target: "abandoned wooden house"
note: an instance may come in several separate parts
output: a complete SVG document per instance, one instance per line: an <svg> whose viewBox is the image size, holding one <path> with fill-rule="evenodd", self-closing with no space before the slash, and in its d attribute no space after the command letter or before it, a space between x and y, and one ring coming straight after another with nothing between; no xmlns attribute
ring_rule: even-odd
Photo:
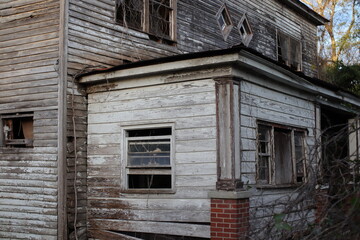
<svg viewBox="0 0 360 240"><path fill-rule="evenodd" d="M169 0L1 0L0 6L0 239L147 239L155 235L164 235L174 239L202 239L215 238L238 239L261 220L272 217L266 211L266 203L292 192L307 179L307 168L311 158L322 156L310 151L326 127L346 122L355 116L360 103L358 98L338 88L316 79L316 41L317 27L327 21L297 0L213 0L209 1ZM235 214L226 213L228 205L236 207ZM309 210L309 221L313 220L313 211Z"/></svg>

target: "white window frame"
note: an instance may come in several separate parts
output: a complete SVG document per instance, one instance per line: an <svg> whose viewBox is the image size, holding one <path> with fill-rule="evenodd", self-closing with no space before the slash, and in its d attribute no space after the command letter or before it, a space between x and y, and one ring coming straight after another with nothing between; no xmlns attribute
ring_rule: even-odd
<svg viewBox="0 0 360 240"><path fill-rule="evenodd" d="M145 194L152 193L156 194L167 193L175 193L175 168L174 164L175 148L175 140L174 133L175 129L174 124L150 124L152 125L127 126L122 129L123 142L121 152L122 152L121 165L121 188L123 192L132 193L140 193L138 194L147 193ZM164 166L159 165L159 166L144 167L138 166L130 166L128 159L128 146L129 141L134 140L151 140L154 139L154 140L161 139L170 139L170 165ZM131 174L140 174L138 175L146 174L171 175L171 188L129 188L128 176ZM128 137L128 132L134 130L142 130L159 129L164 128L170 128L172 135L150 136Z"/></svg>
<svg viewBox="0 0 360 240"><path fill-rule="evenodd" d="M307 153L306 140L307 132L305 129L287 126L285 125L270 123L261 121L257 123L257 144L256 153L257 159L256 164L257 168L256 173L256 181L258 185L284 187L295 185L303 184L306 180L307 176L306 170L307 160ZM291 156L290 160L292 165L292 182L284 184L282 183L276 183L275 178L275 174L277 170L275 162L275 154L274 133L275 129L281 129L290 133L291 140L290 144L291 152ZM266 128L270 128L270 138L268 142L269 153L264 157L268 157L268 179L260 179L260 165L260 157L264 155L259 149L260 148L259 129L260 125ZM302 146L303 148L302 153L303 157L302 162L303 174L302 181L297 181L297 162L295 150L295 133L297 132L303 134L302 141ZM282 170L279 170L281 174Z"/></svg>
<svg viewBox="0 0 360 240"><path fill-rule="evenodd" d="M151 0L141 0L143 5L141 20L141 29L134 28L130 27L129 28L140 31L146 32L151 38L151 36L161 39L173 42L176 42L177 35L176 32L176 26L177 6L177 0L169 0L170 2L170 7L169 20L170 24L169 29L169 35L167 36L158 36L150 31L150 11L149 4ZM127 27L125 23L121 23L117 18L117 12L120 7L120 3L121 4L126 0L116 0L115 15L115 21L121 24L125 27Z"/></svg>

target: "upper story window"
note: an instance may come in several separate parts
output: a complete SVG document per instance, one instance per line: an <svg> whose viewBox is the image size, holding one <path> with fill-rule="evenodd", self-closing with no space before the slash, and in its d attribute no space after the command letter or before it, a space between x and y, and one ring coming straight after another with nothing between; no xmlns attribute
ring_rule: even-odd
<svg viewBox="0 0 360 240"><path fill-rule="evenodd" d="M258 148L257 177L257 182L260 184L283 185L289 185L304 182L305 174L305 130L289 127L266 123L260 123L258 126L257 142Z"/></svg>
<svg viewBox="0 0 360 240"><path fill-rule="evenodd" d="M133 191L139 191L164 192L173 189L173 176L172 172L173 168L173 146L172 127L165 127L142 129L129 129L125 131L125 144L126 144L124 156L126 156L126 189Z"/></svg>
<svg viewBox="0 0 360 240"><path fill-rule="evenodd" d="M242 40L242 43L246 46L248 46L253 36L253 33L251 27L247 18L246 14L244 14L240 21L238 25L238 29Z"/></svg>
<svg viewBox="0 0 360 240"><path fill-rule="evenodd" d="M156 40L162 40L175 41L176 39L175 25L176 17L176 0L116 0L116 7L115 18L118 23L126 27L137 30L143 31L149 33L150 38Z"/></svg>
<svg viewBox="0 0 360 240"><path fill-rule="evenodd" d="M216 18L223 36L224 40L226 40L230 33L233 26L229 12L225 3L219 10L217 14L216 13Z"/></svg>
<svg viewBox="0 0 360 240"><path fill-rule="evenodd" d="M7 147L19 148L32 147L33 145L33 113L19 113L15 114L8 114L0 116L0 125L2 132L0 139L0 145Z"/></svg>
<svg viewBox="0 0 360 240"><path fill-rule="evenodd" d="M282 33L278 31L277 34L277 53L278 61L288 66L292 69L296 71L301 71L302 69L302 65L301 61L302 57L301 52L301 44L299 40L294 39L289 36Z"/></svg>

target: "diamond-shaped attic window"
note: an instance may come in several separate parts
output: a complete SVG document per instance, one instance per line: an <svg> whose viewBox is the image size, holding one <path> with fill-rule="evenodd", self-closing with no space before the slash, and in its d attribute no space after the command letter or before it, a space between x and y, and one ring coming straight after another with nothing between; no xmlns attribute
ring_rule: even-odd
<svg viewBox="0 0 360 240"><path fill-rule="evenodd" d="M238 25L238 29L241 37L242 43L247 47L251 40L253 35L252 30L246 15L244 14L240 21Z"/></svg>
<svg viewBox="0 0 360 240"><path fill-rule="evenodd" d="M226 40L230 33L233 26L230 15L227 8L225 4L219 9L219 10L216 16L221 32L223 36L224 40Z"/></svg>

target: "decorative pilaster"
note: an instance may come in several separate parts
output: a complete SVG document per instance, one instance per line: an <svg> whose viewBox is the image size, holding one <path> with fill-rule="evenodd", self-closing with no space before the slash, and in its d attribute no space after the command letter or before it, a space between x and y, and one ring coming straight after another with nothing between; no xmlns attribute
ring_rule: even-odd
<svg viewBox="0 0 360 240"><path fill-rule="evenodd" d="M216 84L217 120L217 167L218 177L216 186L216 190L235 191L241 189L243 185L240 179L241 172L240 171L240 90L239 81L231 77L215 78Z"/></svg>

